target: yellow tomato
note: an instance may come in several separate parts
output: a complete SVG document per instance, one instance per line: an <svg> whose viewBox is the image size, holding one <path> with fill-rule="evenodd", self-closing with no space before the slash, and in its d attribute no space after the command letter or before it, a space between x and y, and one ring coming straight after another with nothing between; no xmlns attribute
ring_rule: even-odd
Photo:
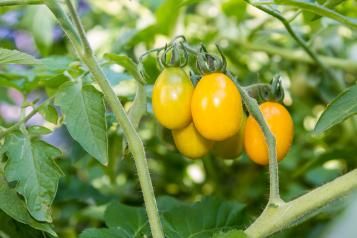
<svg viewBox="0 0 357 238"><path fill-rule="evenodd" d="M180 129L172 130L172 133L175 144L180 153L190 158L198 158L203 156L207 154L212 146L213 142L206 139L201 136L196 129L193 124L194 123L190 123L187 127Z"/></svg>
<svg viewBox="0 0 357 238"><path fill-rule="evenodd" d="M221 158L226 159L232 159L236 158L242 153L244 148L243 143L245 127L247 117L246 117L245 113L243 113L243 117L241 121L240 131L233 136L223 141L219 141L215 143L212 149L213 154Z"/></svg>
<svg viewBox="0 0 357 238"><path fill-rule="evenodd" d="M260 110L270 129L276 140L277 157L278 161L282 160L287 153L291 145L293 139L294 129L293 121L288 111L281 104L274 102L266 102L259 106ZM262 131L255 119L251 116L249 116L246 123L244 137L244 144L245 150L250 159L256 163L261 165L265 165L269 163L268 156L268 148Z"/></svg>
<svg viewBox="0 0 357 238"><path fill-rule="evenodd" d="M190 109L192 95L193 91L193 87L192 83L186 73L180 68L171 68L165 68L159 76L155 83L153 88L152 99L153 113L154 111L155 116L162 126L171 129L175 129L182 128L188 125L191 121L191 107Z"/></svg>
<svg viewBox="0 0 357 238"><path fill-rule="evenodd" d="M191 106L193 122L195 126L201 135L208 139L218 141L224 140L236 134L239 130L243 113L241 97L237 88L230 78L222 73L212 73L202 77L195 88L193 93Z"/></svg>

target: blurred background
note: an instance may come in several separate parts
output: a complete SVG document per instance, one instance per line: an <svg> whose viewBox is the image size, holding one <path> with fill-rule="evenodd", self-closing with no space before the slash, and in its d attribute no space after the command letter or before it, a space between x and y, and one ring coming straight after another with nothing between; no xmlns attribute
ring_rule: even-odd
<svg viewBox="0 0 357 238"><path fill-rule="evenodd" d="M187 1L163 0L120 1L110 0L80 0L78 4L79 12L91 44L99 58L108 52L128 55L136 59L149 48L160 47L177 35L184 35L189 43L195 45L203 43L211 50L215 49L214 43L218 43L223 49L228 61L228 68L238 76L242 85L263 82L269 83L275 74L281 75L285 92L284 103L292 115L295 127L294 142L286 159L280 163L280 180L282 196L285 200L290 200L355 168L357 164L357 117L353 117L320 135L313 134L315 123L329 102L348 87L356 83L357 71L357 32L348 26L292 7L282 6L275 7L289 23L295 33L299 35L318 56L324 67L315 63L292 37L281 22L272 16L242 1L228 0ZM227 200L235 200L246 204L243 228L257 217L267 203L268 189L268 170L251 162L244 154L233 160L226 160L210 155L200 160L190 160L181 156L174 147L170 132L161 127L153 117L150 102L152 85L159 72L153 55L144 61L145 69L150 76L149 83L146 87L148 98L147 112L140 125L139 133L145 144L156 196L169 195L188 202L198 201L205 196L214 196ZM53 210L55 229L61 237L76 237L85 227L103 227L103 212L108 201L117 200L130 205L142 205L143 202L133 161L128 151L122 151L123 135L108 111L110 167L105 168L93 159L72 139L64 127L45 121L39 114L32 118L28 124L44 125L55 131L44 139L63 150L65 157L58 162L66 175L61 179ZM64 71L72 67L75 56L66 38L48 10L43 6L0 8L0 47L19 50L45 60L52 67L48 69L17 66L0 66L0 125L8 126L18 120L23 100L43 99L52 93L65 78ZM272 237L321 237L338 238L342 231L348 230L357 236L357 230L351 225L356 219L356 202L343 214L345 206L356 199L349 198L327 209L312 219L298 226L277 234ZM114 88L124 105L128 106L133 99L136 90L135 81L121 67L105 64L104 68ZM357 17L357 3L353 0L346 0L335 6L335 10L348 17Z"/></svg>

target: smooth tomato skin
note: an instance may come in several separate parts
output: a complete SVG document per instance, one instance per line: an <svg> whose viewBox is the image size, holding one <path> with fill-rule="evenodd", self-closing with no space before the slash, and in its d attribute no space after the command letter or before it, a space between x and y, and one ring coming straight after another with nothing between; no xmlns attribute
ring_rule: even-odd
<svg viewBox="0 0 357 238"><path fill-rule="evenodd" d="M169 129L175 129L182 128L188 125L191 121L191 108L190 108L193 91L193 86L191 81L185 72L185 71L180 68L171 67L173 68L165 68L158 77L154 85L152 95L152 101L153 111L155 116L161 125Z"/></svg>
<svg viewBox="0 0 357 238"><path fill-rule="evenodd" d="M232 80L223 73L210 73L212 74L205 75L200 79L194 90L192 98L191 108L193 121L195 126L201 135L209 140L222 141L236 134L239 130L243 113L241 97L239 92Z"/></svg>
<svg viewBox="0 0 357 238"><path fill-rule="evenodd" d="M199 134L195 127L193 123L190 123L187 127L179 129L173 130L172 131L173 138L177 149L178 149L180 153L189 158L194 159L199 158L209 153L209 151L211 148L213 144L213 142L206 139Z"/></svg>
<svg viewBox="0 0 357 238"><path fill-rule="evenodd" d="M293 139L294 129L293 121L288 111L281 104L274 102L265 102L260 105L259 108L270 129L276 140L277 156L278 161L282 160L288 152L291 145ZM256 163L262 165L266 165L269 163L268 156L268 148L262 131L255 119L250 115L247 120L245 129L244 138L244 144L245 150L250 159Z"/></svg>
<svg viewBox="0 0 357 238"><path fill-rule="evenodd" d="M244 150L244 143L243 145L244 138L245 126L247 118L247 116L243 112L243 117L241 121L241 126L238 132L238 133L227 139L222 141L215 142L212 149L212 153L216 156L223 159L234 159L241 155Z"/></svg>

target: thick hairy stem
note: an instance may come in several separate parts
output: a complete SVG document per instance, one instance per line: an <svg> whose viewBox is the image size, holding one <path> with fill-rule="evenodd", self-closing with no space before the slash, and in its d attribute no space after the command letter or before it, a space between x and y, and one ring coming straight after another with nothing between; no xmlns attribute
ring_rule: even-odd
<svg viewBox="0 0 357 238"><path fill-rule="evenodd" d="M271 132L259 108L257 101L249 96L247 92L240 86L235 78L231 74L230 76L235 83L241 94L244 102L250 114L255 118L262 130L266 140L268 147L269 166L270 186L270 192L268 206L278 206L284 202L280 199L279 189L279 184L278 165L276 147L276 142L275 138Z"/></svg>
<svg viewBox="0 0 357 238"><path fill-rule="evenodd" d="M308 193L278 207L267 207L259 217L244 232L251 238L259 238L266 237L274 233L302 222L316 214L322 209L342 197L352 192L357 190L357 169L352 171Z"/></svg>
<svg viewBox="0 0 357 238"><path fill-rule="evenodd" d="M0 7L4 6L8 6L23 5L34 5L43 4L43 1L41 0L0 0Z"/></svg>
<svg viewBox="0 0 357 238"><path fill-rule="evenodd" d="M90 48L82 26L77 13L72 5L70 1L65 1L70 11L71 16L77 26L74 30L72 24L61 8L56 0L45 0L45 2L54 14L76 50L80 59L84 62L102 90L105 98L112 110L118 122L122 128L127 140L135 162L144 199L145 205L149 220L150 227L154 238L162 238L164 237L155 198L146 158L143 144L139 136L124 110L124 109L118 98L115 94L108 81L106 76L96 60Z"/></svg>

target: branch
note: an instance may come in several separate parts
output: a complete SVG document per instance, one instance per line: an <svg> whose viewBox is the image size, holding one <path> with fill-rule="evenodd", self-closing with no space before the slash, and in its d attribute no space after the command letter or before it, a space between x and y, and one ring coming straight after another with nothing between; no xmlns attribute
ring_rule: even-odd
<svg viewBox="0 0 357 238"><path fill-rule="evenodd" d="M314 51L310 49L306 42L297 34L294 32L289 23L290 22L277 12L271 9L264 6L259 5L255 5L248 0L244 0L246 1L250 4L263 11L276 18L283 24L285 28L288 32L294 39L305 51L316 63L319 67L323 69L328 74L330 78L335 80L336 81L337 81L335 77L326 65L319 59L317 55Z"/></svg>
<svg viewBox="0 0 357 238"><path fill-rule="evenodd" d="M300 50L293 50L285 49L278 47L266 44L259 44L253 43L246 41L240 41L238 42L234 42L246 49L249 49L255 51L263 51L269 54L278 55L284 58L289 60L303 62L311 64L317 63L307 56L305 52ZM319 55L318 57L325 65L343 69L348 72L354 73L357 72L357 61L350 60Z"/></svg>
<svg viewBox="0 0 357 238"><path fill-rule="evenodd" d="M148 216L152 234L154 238L162 238L164 237L158 211L147 162L143 144L139 136L127 115L121 103L110 85L106 76L97 61L87 40L82 24L76 11L70 0L65 1L76 27L74 30L72 23L59 4L57 0L44 0L49 9L53 12L64 31L72 43L81 61L86 64L89 70L102 90L105 98L112 110L117 120L122 128L127 140L134 159L138 174L146 209Z"/></svg>
<svg viewBox="0 0 357 238"><path fill-rule="evenodd" d="M318 15L330 18L339 22L356 30L357 26L357 19L353 18L347 17L337 12L315 2L316 3L314 3L306 1L296 0L274 0L272 1L255 1L251 3L255 5L255 6L262 5L269 5L273 4L282 5L286 5L290 6L299 7L300 9L308 11Z"/></svg>
<svg viewBox="0 0 357 238"><path fill-rule="evenodd" d="M230 72L226 72L236 85L249 112L256 120L261 128L268 146L269 169L270 183L270 192L268 204L267 206L278 206L284 203L280 198L279 189L279 184L278 165L276 147L276 142L275 138L271 132L259 108L257 101L253 98L249 96L245 90L239 85L237 80Z"/></svg>
<svg viewBox="0 0 357 238"><path fill-rule="evenodd" d="M41 0L0 0L0 7L10 6L21 5L34 5L43 4L43 1Z"/></svg>
<svg viewBox="0 0 357 238"><path fill-rule="evenodd" d="M1 131L0 132L0 139L4 137L10 133L16 130L22 125L30 119L36 114L37 114L42 107L50 102L53 98L54 97L51 97L47 99L42 103L31 111L28 115L24 117L13 125L12 126Z"/></svg>
<svg viewBox="0 0 357 238"><path fill-rule="evenodd" d="M357 169L352 171L308 193L278 207L267 207L259 217L244 232L251 238L265 237L281 230L297 224L317 214L319 211L340 198L356 190L357 188Z"/></svg>

